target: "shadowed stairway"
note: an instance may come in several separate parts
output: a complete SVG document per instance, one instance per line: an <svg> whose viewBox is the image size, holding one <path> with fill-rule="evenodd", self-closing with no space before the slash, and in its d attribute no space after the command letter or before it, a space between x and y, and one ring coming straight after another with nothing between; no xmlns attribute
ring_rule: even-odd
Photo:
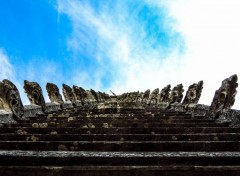
<svg viewBox="0 0 240 176"><path fill-rule="evenodd" d="M223 81L222 85L216 92L211 106L197 104L200 97L203 81L190 86L182 103L183 86L179 84L170 91L169 85L161 90L155 89L151 94L149 89L143 93L135 92L112 96L91 90L87 91L80 87L63 85L64 102L56 85L48 83L47 88L52 103L45 103L40 86L36 83L25 81L24 86L32 105L26 106L22 105L19 93L15 85L7 80L0 81L0 105L1 109L0 118L0 175L7 176L36 176L43 175L47 176L68 175L99 176L105 175L118 176L122 175L129 176L142 175L146 176L161 175L210 175L240 175L240 111L230 109L236 93L237 77L233 75Z"/></svg>

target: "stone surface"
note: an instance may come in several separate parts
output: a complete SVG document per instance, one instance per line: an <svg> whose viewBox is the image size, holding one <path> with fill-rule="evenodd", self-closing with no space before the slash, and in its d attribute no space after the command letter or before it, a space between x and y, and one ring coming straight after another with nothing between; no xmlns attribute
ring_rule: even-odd
<svg viewBox="0 0 240 176"><path fill-rule="evenodd" d="M42 107L38 105L33 104L31 105L25 105L24 108L24 117L28 118L26 117L31 117L35 116L39 114L44 114L43 110L42 112Z"/></svg>
<svg viewBox="0 0 240 176"><path fill-rule="evenodd" d="M80 102L81 102L82 105L84 105L88 103L88 94L85 89L84 89L81 87L79 87L75 85L73 85L73 89L72 87L73 93L74 95L76 100Z"/></svg>
<svg viewBox="0 0 240 176"><path fill-rule="evenodd" d="M12 112L13 116L19 119L21 119L24 113L24 109L23 106L18 89L17 88L12 82L6 79L5 79L0 82L0 109L2 109L9 112Z"/></svg>
<svg viewBox="0 0 240 176"><path fill-rule="evenodd" d="M150 94L150 89L148 89L143 93L142 98L142 102L140 103L147 104Z"/></svg>
<svg viewBox="0 0 240 176"><path fill-rule="evenodd" d="M71 87L65 84L62 84L62 90L64 97L65 101L70 101L73 105L74 107L76 104L76 99L74 95L73 91Z"/></svg>
<svg viewBox="0 0 240 176"><path fill-rule="evenodd" d="M171 85L167 85L167 86L163 88L160 92L159 97L159 102L168 102L169 100L170 93L171 89Z"/></svg>
<svg viewBox="0 0 240 176"><path fill-rule="evenodd" d="M159 88L155 88L157 89L154 89L151 93L149 97L149 103L147 104L156 104L154 105L158 104L159 94Z"/></svg>
<svg viewBox="0 0 240 176"><path fill-rule="evenodd" d="M201 96L201 94L203 87L203 81L199 81L198 83L195 83L189 86L184 99L182 103L184 106L185 104L187 108L190 104L197 104Z"/></svg>
<svg viewBox="0 0 240 176"><path fill-rule="evenodd" d="M30 82L26 80L24 82L24 87L25 93L26 93L29 100L32 105L37 105L41 106L43 112L44 112L46 108L45 101L43 95L42 90L40 86L37 82Z"/></svg>
<svg viewBox="0 0 240 176"><path fill-rule="evenodd" d="M235 97L237 92L236 88L238 87L238 83L237 82L238 78L236 74L230 77L223 80L222 83L221 87L217 90L216 91L213 100L209 109L209 116L213 118L218 118L220 114L221 113L228 110L233 106L235 101Z"/></svg>
<svg viewBox="0 0 240 176"><path fill-rule="evenodd" d="M59 89L56 84L51 83L47 83L46 85L46 89L48 93L49 98L51 102L55 102L61 104L63 103L63 100L61 95L59 91Z"/></svg>
<svg viewBox="0 0 240 176"><path fill-rule="evenodd" d="M184 93L183 85L181 84L179 84L173 88L169 97L169 104L178 103L180 103L183 97L183 91Z"/></svg>

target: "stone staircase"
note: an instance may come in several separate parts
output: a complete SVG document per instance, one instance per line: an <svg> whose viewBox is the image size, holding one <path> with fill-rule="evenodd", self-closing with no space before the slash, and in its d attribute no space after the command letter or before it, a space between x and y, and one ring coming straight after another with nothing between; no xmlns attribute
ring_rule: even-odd
<svg viewBox="0 0 240 176"><path fill-rule="evenodd" d="M3 123L0 129L0 175L44 175L48 176L63 175L84 175L88 176L93 175L97 176L102 175L124 175L128 176L141 175L232 175L240 175L240 127L230 127L229 122L218 123L204 115L198 115L192 116L183 112L160 110L137 110L120 113L115 112L111 114L95 113L79 108L73 108L67 110L33 116L26 119L18 119L16 123Z"/></svg>

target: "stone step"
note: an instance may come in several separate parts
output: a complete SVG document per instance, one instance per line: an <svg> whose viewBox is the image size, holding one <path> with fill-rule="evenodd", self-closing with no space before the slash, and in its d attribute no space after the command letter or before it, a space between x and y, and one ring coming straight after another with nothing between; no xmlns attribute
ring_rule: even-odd
<svg viewBox="0 0 240 176"><path fill-rule="evenodd" d="M235 176L240 176L240 166L209 166L193 165L195 166L189 165L185 166L181 165L171 165L167 166L163 165L155 166L145 166L147 165L137 166L133 165L127 166L122 166L0 166L0 175L9 176L33 176L33 172L35 176L60 176L58 175L65 176L109 176L107 175L116 176L131 176L135 175L140 176L156 176L160 175L169 176L180 176L184 175L193 176L224 176L228 175Z"/></svg>
<svg viewBox="0 0 240 176"><path fill-rule="evenodd" d="M72 141L0 141L0 150L27 150L50 151L55 151L60 150L69 151L67 150L76 151L140 151L153 151L151 152L158 151L166 151L164 152L171 151L206 151L210 152L223 151L240 151L240 141L77 141Z"/></svg>
<svg viewBox="0 0 240 176"><path fill-rule="evenodd" d="M69 166L86 166L90 169L92 168L88 166L103 166L107 167L111 166L114 171L114 166L129 166L133 165L136 166L166 166L170 167L177 166L186 166L184 165L193 166L238 166L239 168L240 162L240 152L106 152L78 151L80 152L66 151L20 151L17 150L13 151L0 151L0 165L3 166Z"/></svg>
<svg viewBox="0 0 240 176"><path fill-rule="evenodd" d="M109 122L113 121L118 122L132 122L136 121L145 122L153 122L169 123L171 122L176 123L180 122L184 123L195 122L215 122L214 120L200 119L171 119L161 118L163 119L157 118L150 118L140 119L136 118L126 119L118 119L112 118L114 119L108 118L92 118L94 119L89 118L79 119L74 117L72 118L58 118L44 119L26 120L18 120L18 123L35 123L54 122L64 123L75 120L74 121L79 123L88 121L97 122Z"/></svg>
<svg viewBox="0 0 240 176"><path fill-rule="evenodd" d="M91 121L79 123L80 122L70 121L72 122L61 123L57 122L33 123L27 123L9 124L4 126L9 127L28 127L39 128L39 126L43 125L47 125L47 127L75 127L73 128L80 127L88 127L93 125L97 128L102 128L123 127L133 128L138 127L138 128L157 127L228 127L229 125L229 123L182 123L173 123L145 122L134 121L132 122L114 122L116 121L105 123L107 122L98 122L96 123Z"/></svg>
<svg viewBox="0 0 240 176"><path fill-rule="evenodd" d="M130 128L126 127L122 128L121 127L115 128L116 127L110 128L97 128L93 127L89 128L85 128L63 127L59 127L61 128L54 127L40 128L36 128L20 127L22 128L14 127L1 127L0 130L0 134L9 133L15 133L20 135L23 134L77 134L181 134L186 133L190 134L197 133L240 133L240 128L236 127L168 127L146 128Z"/></svg>
<svg viewBox="0 0 240 176"><path fill-rule="evenodd" d="M136 115L132 114L134 115L120 115L116 116L112 115L102 116L78 116L80 115L70 116L69 115L65 116L60 115L58 116L43 116L31 117L27 117L31 120L43 120L51 118L68 119L70 117L75 117L77 119L87 119L85 118L92 119L132 119L136 118L141 119L149 119L153 118L164 119L188 119L193 118L189 115L173 116L165 116L161 115L161 116L155 114L149 115ZM204 116L194 116L194 119L203 119L206 117Z"/></svg>
<svg viewBox="0 0 240 176"><path fill-rule="evenodd" d="M103 141L101 140L110 141L164 141L232 141L237 140L235 141L240 141L240 133L210 133L204 134L201 133L197 134L154 134L156 135L150 134L60 134L56 135L44 134L25 135L7 134L0 134L0 141L29 141L33 140L44 141L75 141L73 140L80 141Z"/></svg>

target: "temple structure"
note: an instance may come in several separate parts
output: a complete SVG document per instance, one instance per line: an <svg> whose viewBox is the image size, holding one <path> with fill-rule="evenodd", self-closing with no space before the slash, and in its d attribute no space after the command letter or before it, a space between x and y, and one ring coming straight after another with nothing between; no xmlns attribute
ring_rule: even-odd
<svg viewBox="0 0 240 176"><path fill-rule="evenodd" d="M94 175L124 175L128 176L139 175L231 175L240 175L240 111L231 109L234 103L238 85L237 80L237 75L233 75L228 78L224 79L220 88L216 90L211 105L198 104L203 88L203 81L190 85L183 97L184 90L183 85L179 84L171 89L171 84L165 87L152 90L128 92L118 95L112 92L113 95L91 89L87 90L82 87L75 85L71 87L65 84L62 85L62 96L56 84L46 83L46 89L51 102L45 102L41 86L37 82L24 81L24 89L31 104L23 106L18 89L10 80L5 79L0 82L0 175L32 175L44 175L48 176L63 175L83 175L87 176Z"/></svg>

